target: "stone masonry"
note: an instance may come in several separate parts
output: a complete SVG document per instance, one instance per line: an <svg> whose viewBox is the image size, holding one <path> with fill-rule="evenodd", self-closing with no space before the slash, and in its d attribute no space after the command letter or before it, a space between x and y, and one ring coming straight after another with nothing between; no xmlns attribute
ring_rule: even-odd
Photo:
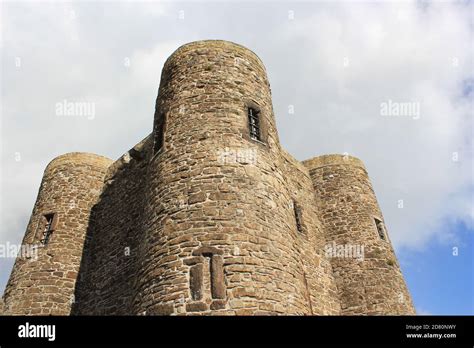
<svg viewBox="0 0 474 348"><path fill-rule="evenodd" d="M35 253L18 256L4 294L0 309L6 315L362 315L414 314L414 309L364 165L354 157L328 154L299 163L280 146L273 112L270 88L264 65L254 53L239 45L224 41L198 41L181 46L169 57L164 66L155 110L153 132L115 162L95 154L69 153L55 159L47 166L23 243ZM254 132L251 115L257 115L258 131Z"/></svg>

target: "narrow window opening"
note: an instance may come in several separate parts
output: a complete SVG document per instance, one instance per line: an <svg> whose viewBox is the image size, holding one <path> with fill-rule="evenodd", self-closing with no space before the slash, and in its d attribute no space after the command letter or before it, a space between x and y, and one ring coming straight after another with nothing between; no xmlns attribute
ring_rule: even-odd
<svg viewBox="0 0 474 348"><path fill-rule="evenodd" d="M44 217L46 221L45 222L41 240L40 239L41 244L46 245L47 245L49 241L54 230L55 225L56 217L54 213L49 213L51 214L45 214Z"/></svg>
<svg viewBox="0 0 474 348"><path fill-rule="evenodd" d="M379 236L382 240L385 240L386 238L384 225L382 221L376 218L374 218L377 229Z"/></svg>
<svg viewBox="0 0 474 348"><path fill-rule="evenodd" d="M302 233L304 232L302 218L302 212L301 208L296 201L293 201L293 206L296 224L297 230Z"/></svg>
<svg viewBox="0 0 474 348"><path fill-rule="evenodd" d="M165 119L164 114L161 114L158 118L155 125L155 130L154 153L156 153L161 150L163 146L164 138L164 133Z"/></svg>
<svg viewBox="0 0 474 348"><path fill-rule="evenodd" d="M254 108L249 107L248 110L248 117L249 127L250 137L251 139L261 141L260 119L260 111Z"/></svg>

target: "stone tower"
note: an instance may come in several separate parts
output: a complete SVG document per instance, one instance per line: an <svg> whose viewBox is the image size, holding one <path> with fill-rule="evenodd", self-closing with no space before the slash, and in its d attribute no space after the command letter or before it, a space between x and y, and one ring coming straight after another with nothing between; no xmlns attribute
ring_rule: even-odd
<svg viewBox="0 0 474 348"><path fill-rule="evenodd" d="M364 165L353 157L332 155L317 157L302 163L294 159L280 145L273 112L270 88L264 65L254 53L239 45L224 41L199 41L182 46L169 57L164 66L155 111L153 132L115 162L94 155L70 154L54 160L47 168L24 242L37 243L38 233L54 227L47 243L41 242L38 260L17 259L4 297L6 314L177 315L181 314L262 315L413 314L414 310L394 253ZM362 259L330 252L328 248L342 245L363 246Z"/></svg>
<svg viewBox="0 0 474 348"><path fill-rule="evenodd" d="M112 161L98 155L82 153L70 153L58 157L49 163L45 170L35 205L22 244L32 246L33 252L26 257L18 257L16 261L4 294L6 314L37 315L48 315L53 314L70 315L71 305L74 300L74 292L88 226L91 208L96 202L102 190L104 173Z"/></svg>
<svg viewBox="0 0 474 348"><path fill-rule="evenodd" d="M354 262L354 258L340 257L330 257L339 292L341 304L341 314L346 315L381 314L388 313L397 314L412 313L413 308L406 289L405 283L387 232L385 228L384 221L373 190L364 164L357 158L340 155L329 155L318 157L304 162L308 169L313 182L318 206L328 245L357 245L364 246L364 257L362 262Z"/></svg>

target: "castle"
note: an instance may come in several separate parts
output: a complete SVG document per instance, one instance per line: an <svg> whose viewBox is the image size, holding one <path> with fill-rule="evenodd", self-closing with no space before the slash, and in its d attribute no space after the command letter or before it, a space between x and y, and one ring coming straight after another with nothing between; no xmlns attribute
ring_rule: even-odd
<svg viewBox="0 0 474 348"><path fill-rule="evenodd" d="M116 161L90 153L69 153L53 159L45 170L35 205L22 244L33 247L35 256L17 257L2 300L3 314L10 315L365 315L403 315L416 313L398 263L364 164L359 159L345 155L326 155L299 162L281 148L275 123L270 88L263 63L253 52L235 43L210 40L189 43L177 49L167 60L163 68L155 112L153 132Z"/></svg>

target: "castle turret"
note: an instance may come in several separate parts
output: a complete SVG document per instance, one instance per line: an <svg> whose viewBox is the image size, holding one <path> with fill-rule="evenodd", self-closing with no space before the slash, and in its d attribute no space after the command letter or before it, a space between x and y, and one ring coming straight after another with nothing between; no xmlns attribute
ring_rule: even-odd
<svg viewBox="0 0 474 348"><path fill-rule="evenodd" d="M182 46L165 62L156 106L154 136L154 155L149 165L147 206L145 210L146 224L136 299L136 313L163 314L207 313L211 311L223 314L311 314L310 294L299 254L293 239L300 238L294 221L294 209L282 166L282 156L274 119L269 83L261 60L251 51L239 45L224 41L199 41ZM304 264L311 272L312 266Z"/></svg>
<svg viewBox="0 0 474 348"><path fill-rule="evenodd" d="M74 298L74 290L81 260L84 241L88 227L90 211L101 193L105 172L111 160L97 155L84 153L69 153L58 157L51 161L45 170L35 205L22 243L23 247L22 252L17 258L4 294L4 306L5 314L22 315L69 315Z"/></svg>
<svg viewBox="0 0 474 348"><path fill-rule="evenodd" d="M334 155L326 155L303 162L308 168L313 181L316 197L326 234L327 243L325 253L331 261L340 295L342 315L399 314L414 314L414 308L387 232L382 214L379 207L364 164L358 159L350 156Z"/></svg>

